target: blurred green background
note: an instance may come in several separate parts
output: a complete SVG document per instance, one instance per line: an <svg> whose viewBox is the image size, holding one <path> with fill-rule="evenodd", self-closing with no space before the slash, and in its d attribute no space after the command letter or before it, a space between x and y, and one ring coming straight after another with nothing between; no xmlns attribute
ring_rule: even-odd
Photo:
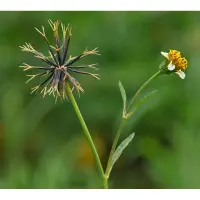
<svg viewBox="0 0 200 200"><path fill-rule="evenodd" d="M30 95L30 88L36 85L39 80L25 84L27 73L18 67L24 63L35 65L41 63L29 53L21 52L19 46L29 41L37 50L47 53L46 43L34 29L44 25L48 36L53 40L51 29L48 24L48 19L54 20L60 20L65 24L72 23L73 33L70 48L71 55L79 55L87 46L90 50L98 46L101 56L89 56L81 60L80 64L98 63L101 81L97 81L84 75L77 77L85 91L77 100L83 115L90 130L104 166L105 167L122 110L122 101L118 87L118 81L121 80L129 98L133 96L139 86L158 70L158 65L164 60L159 52L171 49L179 49L189 62L186 79L182 81L177 75L163 76L158 78L148 87L144 93L158 88L157 94L141 107L130 121L120 139L127 137L130 133L135 132L136 136L117 162L111 174L110 188L200 188L200 97L199 88L200 80L199 76L200 70L200 12L194 12L0 12L0 56L1 60L0 69L0 188L97 188L101 187L94 161L86 142L77 118L70 103L58 101L55 105L55 100L50 96L43 99L41 95Z"/></svg>

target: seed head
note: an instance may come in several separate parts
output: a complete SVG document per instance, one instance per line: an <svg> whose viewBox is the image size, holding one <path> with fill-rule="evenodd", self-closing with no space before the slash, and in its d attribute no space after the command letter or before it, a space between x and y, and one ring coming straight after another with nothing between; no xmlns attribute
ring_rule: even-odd
<svg viewBox="0 0 200 200"><path fill-rule="evenodd" d="M46 56L42 53L38 51L29 43L24 43L26 44L20 47L22 51L29 52L33 54L37 58L41 60L45 63L45 66L34 66L24 63L21 67L26 71L34 69L42 72L32 75L26 75L30 77L27 82L27 83L37 77L43 77L44 79L40 84L32 88L32 93L40 90L40 93L43 94L43 97L48 94L50 95L53 94L57 101L58 96L62 99L66 99L67 97L65 86L66 86L67 80L71 84L74 89L79 93L84 91L79 82L73 77L73 73L79 74L83 74L91 76L99 80L99 76L100 75L81 70L88 68L98 70L95 67L96 64L84 65L79 65L75 66L74 64L82 58L88 55L99 55L97 48L90 51L86 49L80 55L72 57L69 53L69 45L71 40L72 34L72 29L70 25L66 26L58 21L53 22L49 19L49 24L53 32L54 37L55 41L55 46L51 45L46 35L44 27L42 25L42 30L35 28L37 32L41 34L43 38L46 42L48 47L48 56ZM59 30L61 24L62 39L60 39Z"/></svg>

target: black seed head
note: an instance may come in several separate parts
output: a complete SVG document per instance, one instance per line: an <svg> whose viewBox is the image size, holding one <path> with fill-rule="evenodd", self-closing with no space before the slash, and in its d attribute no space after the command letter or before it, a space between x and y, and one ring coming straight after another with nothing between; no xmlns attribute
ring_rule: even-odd
<svg viewBox="0 0 200 200"><path fill-rule="evenodd" d="M72 29L70 25L66 26L58 21L53 22L49 19L49 24L52 29L55 41L55 46L52 46L46 36L45 30L43 26L41 31L35 28L39 34L40 33L46 42L48 47L48 52L49 56L46 56L40 52L34 49L30 43L24 43L26 44L20 47L22 51L33 53L35 57L43 61L44 66L35 66L29 65L25 63L21 66L25 71L34 69L40 71L39 73L32 75L26 75L30 77L27 83L37 77L43 77L44 79L40 84L32 88L32 93L40 90L40 93L43 94L43 98L47 94L51 95L52 93L56 100L59 96L62 100L67 98L66 90L65 88L67 81L71 83L72 87L79 93L84 91L80 84L72 75L73 73L80 74L85 74L93 77L99 80L99 75L91 73L86 71L82 71L82 69L90 68L98 70L94 66L97 64L85 65L81 65L75 66L74 64L82 58L88 55L99 55L97 48L90 51L86 49L84 52L77 56L72 57L68 55L70 41L72 36ZM61 25L62 37L59 36L60 23Z"/></svg>

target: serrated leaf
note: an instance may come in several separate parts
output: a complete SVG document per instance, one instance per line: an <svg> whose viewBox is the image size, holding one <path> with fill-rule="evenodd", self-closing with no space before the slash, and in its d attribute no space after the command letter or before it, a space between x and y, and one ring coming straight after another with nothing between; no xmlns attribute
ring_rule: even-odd
<svg viewBox="0 0 200 200"><path fill-rule="evenodd" d="M111 165L109 171L109 175L114 165L119 158L123 151L132 140L134 138L135 134L136 133L133 133L127 137L117 148L114 153L111 161Z"/></svg>
<svg viewBox="0 0 200 200"><path fill-rule="evenodd" d="M123 101L123 113L125 116L126 112L126 105L127 99L125 90L121 82L119 80L119 87Z"/></svg>
<svg viewBox="0 0 200 200"><path fill-rule="evenodd" d="M155 90L151 92L150 92L139 100L134 107L131 112L127 114L127 118L131 116L136 110L137 109L145 102L159 90Z"/></svg>

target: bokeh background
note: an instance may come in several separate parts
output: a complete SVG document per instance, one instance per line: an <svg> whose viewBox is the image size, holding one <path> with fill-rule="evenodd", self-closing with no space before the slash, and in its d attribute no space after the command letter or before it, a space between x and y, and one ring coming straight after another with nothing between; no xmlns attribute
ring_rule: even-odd
<svg viewBox="0 0 200 200"><path fill-rule="evenodd" d="M158 66L164 60L159 52L171 49L179 49L189 62L186 80L181 80L177 75L163 76L152 82L143 94L158 88L157 93L137 111L135 116L130 120L121 137L121 141L132 132L136 133L135 137L119 159L111 174L110 188L200 188L200 94L199 90L200 78L200 12L194 12L0 12L0 118L0 188L97 188L101 187L93 158L70 102L57 102L50 96L43 99L41 95L30 95L30 88L37 84L38 80L25 84L27 73L18 67L24 63L35 65L44 63L37 60L29 53L21 52L19 46L29 41L36 49L46 53L47 49L46 43L34 29L44 24L48 36L53 40L51 29L48 24L48 19L59 20L66 24L71 23L73 28L73 35L70 47L71 55L79 55L87 46L90 50L98 46L101 56L89 56L81 60L80 64L98 63L102 80L98 81L83 75L75 78L78 78L86 92L77 100L83 115L90 130L104 166L105 167L122 110L122 101L117 82L121 80L129 98L133 96L139 86L158 70Z"/></svg>

